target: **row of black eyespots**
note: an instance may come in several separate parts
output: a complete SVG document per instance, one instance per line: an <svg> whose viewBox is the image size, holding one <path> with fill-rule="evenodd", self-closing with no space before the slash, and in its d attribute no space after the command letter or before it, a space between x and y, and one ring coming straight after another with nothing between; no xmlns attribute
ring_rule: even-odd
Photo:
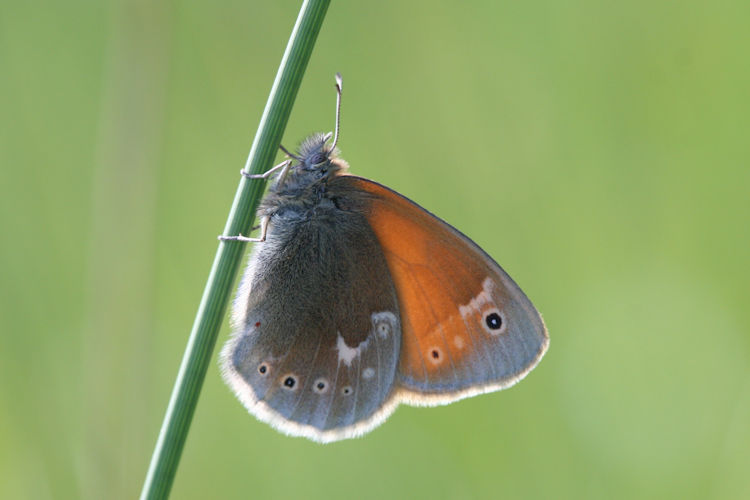
<svg viewBox="0 0 750 500"><path fill-rule="evenodd" d="M290 373L281 379L281 384L284 389L292 391L296 390L298 383L297 377ZM323 394L327 392L329 386L327 380L323 378L319 378L313 385L312 390L319 394ZM267 363L261 363L258 368L258 372L263 376L265 376L271 371ZM343 395L350 395L353 391L351 387L347 385L340 390Z"/></svg>
<svg viewBox="0 0 750 500"><path fill-rule="evenodd" d="M503 319L499 312L493 311L485 316L485 322L488 329L492 331L498 331L502 329L504 325ZM284 388L291 391L295 391L298 383L296 376L290 374L283 378L281 383ZM317 393L322 394L326 393L328 389L328 384L326 380L322 378L315 381L312 390ZM431 349L429 354L435 364L442 362L442 355L441 350L435 347ZM261 363L258 368L259 373L264 376L268 374L270 370L269 366L265 363ZM381 334L385 334L389 333L389 325L382 324L378 326ZM344 395L350 395L353 389L349 386L344 386L340 392Z"/></svg>

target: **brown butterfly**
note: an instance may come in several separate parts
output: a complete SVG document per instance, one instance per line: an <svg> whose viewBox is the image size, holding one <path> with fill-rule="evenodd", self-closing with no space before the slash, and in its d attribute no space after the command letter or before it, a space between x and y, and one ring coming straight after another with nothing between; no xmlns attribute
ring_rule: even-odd
<svg viewBox="0 0 750 500"><path fill-rule="evenodd" d="M375 182L347 174L348 164L337 155L342 79L337 75L336 134L315 134L305 140L296 155L285 151L290 158L262 176L243 175L254 178L277 175L260 207L261 237L229 236L223 240L257 241L233 307L233 334L220 355L224 378L251 414L288 434L328 442L363 435L384 421L400 402L412 405L436 405L512 386L534 368L547 350L549 339L543 319L524 293L492 258L462 233L403 196Z"/></svg>

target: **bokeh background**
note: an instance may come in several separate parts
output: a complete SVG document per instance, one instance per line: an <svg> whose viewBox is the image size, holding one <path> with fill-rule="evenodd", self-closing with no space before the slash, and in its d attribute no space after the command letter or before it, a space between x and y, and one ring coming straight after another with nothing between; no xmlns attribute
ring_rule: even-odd
<svg viewBox="0 0 750 500"><path fill-rule="evenodd" d="M433 409L403 407L367 437L325 446L283 436L249 416L222 381L213 359L173 489L173 498L750 498L750 439L750 139L749 4L743 0L665 2L543 1L521 2L332 2L283 141L292 148L310 131L333 129L333 73L345 76L341 148L355 173L391 186L451 222L482 245L518 281L544 315L551 334L551 349L534 373L512 389ZM190 328L258 121L300 4L295 2L8 1L0 7L0 498L134 498L140 490Z"/></svg>

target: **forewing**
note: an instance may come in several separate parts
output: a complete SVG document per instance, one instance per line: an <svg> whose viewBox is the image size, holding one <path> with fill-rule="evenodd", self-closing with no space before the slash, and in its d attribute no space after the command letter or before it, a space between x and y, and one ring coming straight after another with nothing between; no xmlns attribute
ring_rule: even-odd
<svg viewBox="0 0 750 500"><path fill-rule="evenodd" d="M441 404L472 395L508 387L522 378L537 364L547 349L549 338L541 316L523 292L501 267L468 238L446 223L399 194L377 183L353 176L342 176L336 180L339 189L368 194L363 201L363 210L383 250L398 293L403 335L397 379L403 401L413 404Z"/></svg>

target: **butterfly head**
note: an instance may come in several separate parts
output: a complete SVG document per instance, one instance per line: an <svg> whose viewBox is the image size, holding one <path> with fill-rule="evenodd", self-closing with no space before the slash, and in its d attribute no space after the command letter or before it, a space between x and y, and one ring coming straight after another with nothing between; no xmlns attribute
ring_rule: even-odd
<svg viewBox="0 0 750 500"><path fill-rule="evenodd" d="M287 153L292 162L288 175L283 178L279 178L272 190L277 191L296 191L302 188L323 182L335 176L348 169L348 163L338 156L339 150L330 142L331 134L316 133L311 135L303 141L296 154Z"/></svg>
<svg viewBox="0 0 750 500"><path fill-rule="evenodd" d="M281 148L293 162L290 171L290 183L294 187L307 186L321 182L336 175L348 168L348 164L338 156L339 152L336 147L339 138L341 99L343 81L341 75L337 73L335 86L337 95L335 131L324 134L320 133L313 134L304 140L296 154L291 153L281 146ZM278 191L285 182L283 177L278 179L275 187Z"/></svg>
<svg viewBox="0 0 750 500"><path fill-rule="evenodd" d="M344 161L339 156L339 151L334 144L330 143L331 133L324 134L320 133L316 133L305 139L300 146L298 155L296 155L296 168L302 171L315 173L320 177L331 176L348 167Z"/></svg>

